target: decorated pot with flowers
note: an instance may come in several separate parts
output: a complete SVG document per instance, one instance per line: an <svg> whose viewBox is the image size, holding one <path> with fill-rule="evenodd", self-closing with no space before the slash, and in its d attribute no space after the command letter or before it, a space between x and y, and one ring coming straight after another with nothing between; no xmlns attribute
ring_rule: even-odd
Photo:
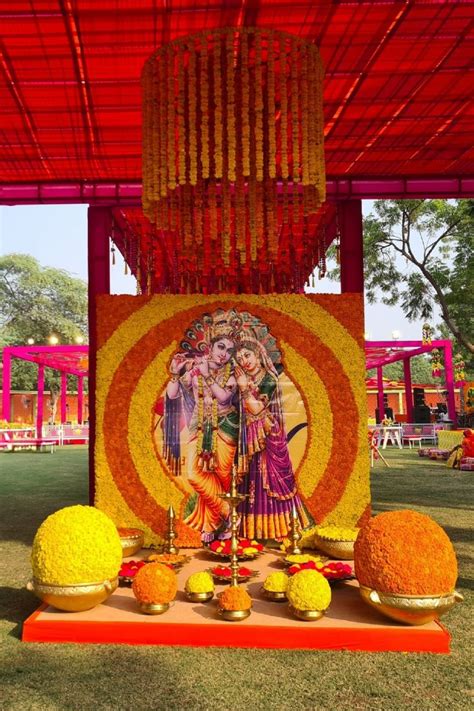
<svg viewBox="0 0 474 711"><path fill-rule="evenodd" d="M286 595L289 579L288 575L284 572L275 572L268 575L263 584L263 594L268 599L277 602L282 602L288 600Z"/></svg>
<svg viewBox="0 0 474 711"><path fill-rule="evenodd" d="M141 568L136 574L132 584L132 589L141 611L147 614L161 614L167 611L177 592L177 580L175 572L169 567L160 563L150 563Z"/></svg>
<svg viewBox="0 0 474 711"><path fill-rule="evenodd" d="M354 544L361 529L331 525L327 526L319 526L314 535L314 543L317 548L331 557L342 560L351 560L354 556Z"/></svg>
<svg viewBox="0 0 474 711"><path fill-rule="evenodd" d="M221 617L229 621L239 621L247 618L250 614L252 604L252 600L249 594L243 587L231 585L218 595L218 612Z"/></svg>
<svg viewBox="0 0 474 711"><path fill-rule="evenodd" d="M50 515L40 526L35 536L31 557L33 580L27 585L40 599L59 609L67 611L80 611L89 609L106 600L118 585L118 574L122 560L122 549L119 536L114 524L104 513L93 507L79 505L64 508Z"/></svg>
<svg viewBox="0 0 474 711"><path fill-rule="evenodd" d="M193 602L206 602L212 599L215 587L212 575L206 571L192 573L188 578L185 584L185 592L187 599Z"/></svg>
<svg viewBox="0 0 474 711"><path fill-rule="evenodd" d="M119 527L118 530L122 547L122 554L124 558L131 556L138 552L142 547L144 543L144 531L136 528L127 528Z"/></svg>
<svg viewBox="0 0 474 711"><path fill-rule="evenodd" d="M462 597L454 589L457 577L457 560L452 544L444 530L430 517L411 510L383 512L372 518L359 534L354 549L355 572L360 584L361 595L366 602L391 618L410 624L423 624L436 618L448 610Z"/></svg>
<svg viewBox="0 0 474 711"><path fill-rule="evenodd" d="M321 618L331 602L331 590L328 582L324 576L315 570L307 569L301 571L289 579L287 590L287 596L291 609L296 616L306 621L313 621Z"/></svg>

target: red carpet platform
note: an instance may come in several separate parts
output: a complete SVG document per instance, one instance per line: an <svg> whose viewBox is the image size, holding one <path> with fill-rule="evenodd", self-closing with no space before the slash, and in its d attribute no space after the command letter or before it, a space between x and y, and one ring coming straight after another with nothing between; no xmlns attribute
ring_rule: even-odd
<svg viewBox="0 0 474 711"><path fill-rule="evenodd" d="M424 652L449 653L450 634L438 622L418 627L403 626L386 619L364 604L360 597L355 581L340 583L333 588L333 601L326 615L317 622L305 622L295 619L289 612L286 604L267 602L260 593L261 583L268 573L282 568L274 554L268 553L245 566L260 570L260 578L247 586L254 601L252 615L242 622L226 622L217 617L215 599L206 604L189 603L183 595L184 583L189 574L218 564L203 552L194 552L192 560L179 574L179 592L176 601L166 614L158 616L140 614L130 589L120 587L106 603L86 612L76 613L64 613L42 604L24 623L22 639L27 642L82 643L243 647L265 648Z"/></svg>

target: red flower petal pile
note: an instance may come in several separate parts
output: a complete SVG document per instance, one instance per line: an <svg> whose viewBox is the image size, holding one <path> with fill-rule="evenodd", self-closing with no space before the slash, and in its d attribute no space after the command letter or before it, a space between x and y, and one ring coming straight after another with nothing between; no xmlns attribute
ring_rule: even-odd
<svg viewBox="0 0 474 711"><path fill-rule="evenodd" d="M231 577L231 568L224 566L218 566L210 570L214 576L224 577ZM237 574L241 577L250 577L253 571L245 567L240 567Z"/></svg>
<svg viewBox="0 0 474 711"><path fill-rule="evenodd" d="M318 571L329 581L342 580L353 576L353 572L350 565L340 562L331 562L324 564L313 561L308 561L310 562L296 564L291 566L288 571L291 576L303 570L312 569Z"/></svg>
<svg viewBox="0 0 474 711"><path fill-rule="evenodd" d="M252 540L247 538L239 539L238 544L237 555L241 556L244 555L251 555L251 551L247 551L244 549L254 549L254 555L264 550L264 546L256 540ZM231 555L231 542L230 538L225 540L216 540L211 543L209 547L213 552L223 555Z"/></svg>
<svg viewBox="0 0 474 711"><path fill-rule="evenodd" d="M146 565L145 561L139 560L130 560L132 561L123 562L119 572L119 577L131 578L135 577L135 576L139 569Z"/></svg>

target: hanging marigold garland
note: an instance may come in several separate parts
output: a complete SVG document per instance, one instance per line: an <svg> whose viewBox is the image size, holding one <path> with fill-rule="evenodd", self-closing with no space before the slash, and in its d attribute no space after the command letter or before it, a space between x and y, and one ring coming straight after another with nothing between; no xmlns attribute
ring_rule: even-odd
<svg viewBox="0 0 474 711"><path fill-rule="evenodd" d="M245 28L222 28L179 39L157 50L146 62L143 73L143 211L156 229L155 238L177 253L173 260L179 273L169 281L167 288L191 291L198 284L208 292L222 288L245 291L272 289L300 290L312 268L318 235L313 233L319 220L307 220L317 213L325 199L322 97L323 70L317 48L297 37L274 30ZM152 263L157 274L159 258L156 253ZM203 250L209 236L212 246ZM220 268L220 274L212 273L215 266Z"/></svg>

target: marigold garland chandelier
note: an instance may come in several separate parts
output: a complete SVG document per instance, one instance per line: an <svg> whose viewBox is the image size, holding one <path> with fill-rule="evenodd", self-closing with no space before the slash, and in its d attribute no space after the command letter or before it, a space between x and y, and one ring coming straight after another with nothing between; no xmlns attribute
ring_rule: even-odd
<svg viewBox="0 0 474 711"><path fill-rule="evenodd" d="M143 211L154 227L156 238L169 248L173 246L175 290L196 290L196 286L214 280L215 290L245 290L245 282L261 290L275 290L275 269L282 267L287 277L285 287L301 282L302 270L306 277L320 259L314 217L325 199L322 98L323 69L316 46L285 33L255 28L223 28L179 39L157 50L146 62L143 71ZM150 264L154 276L159 277L160 264Z"/></svg>

